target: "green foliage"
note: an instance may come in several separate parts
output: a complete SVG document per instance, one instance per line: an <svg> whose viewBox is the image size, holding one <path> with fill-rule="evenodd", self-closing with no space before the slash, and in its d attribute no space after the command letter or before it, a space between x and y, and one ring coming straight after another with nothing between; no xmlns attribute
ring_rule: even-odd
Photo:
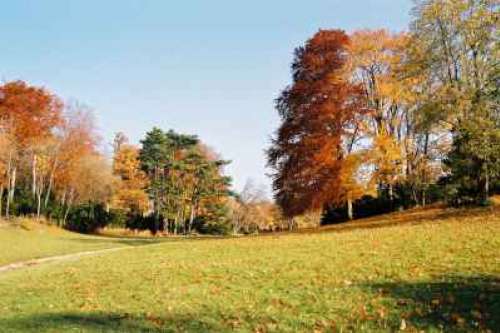
<svg viewBox="0 0 500 333"><path fill-rule="evenodd" d="M193 224L193 229L201 234L224 235L228 235L231 231L231 224L229 218L229 208L225 203L215 202L216 203L211 203L206 206L206 213L201 215L197 218L195 220Z"/></svg>
<svg viewBox="0 0 500 333"><path fill-rule="evenodd" d="M112 227L118 228L122 228L126 227L127 221L129 217L127 215L123 210L117 209L111 209L108 214L108 219L107 226Z"/></svg>
<svg viewBox="0 0 500 333"><path fill-rule="evenodd" d="M65 227L70 230L83 233L91 233L110 224L112 221L116 221L116 217L112 213L108 212L102 204L87 203L76 207L71 210L68 216Z"/></svg>
<svg viewBox="0 0 500 333"><path fill-rule="evenodd" d="M463 123L461 127L456 130L454 140L452 151L449 153L445 163L449 168L451 173L447 180L448 188L448 200L455 205L476 203L477 204L487 204L489 196L491 193L492 185L500 180L500 128L494 122L481 119L477 119L474 121Z"/></svg>
<svg viewBox="0 0 500 333"><path fill-rule="evenodd" d="M152 227L147 221L140 221L138 217L132 224L142 228L146 227L154 232L161 230L174 233L182 232L187 233L192 230L195 219L204 221L203 225L214 225L220 223L219 210L213 208L224 203L224 198L227 197L231 179L222 175L222 168L229 163L210 155L215 155L202 145L196 136L179 134L171 130L167 132L155 128L147 133L145 139L141 141L142 147L139 156L142 168L149 177L149 185L147 190L154 205L153 209L154 218ZM223 228L216 227L209 230L223 230ZM205 228L199 232L207 232Z"/></svg>

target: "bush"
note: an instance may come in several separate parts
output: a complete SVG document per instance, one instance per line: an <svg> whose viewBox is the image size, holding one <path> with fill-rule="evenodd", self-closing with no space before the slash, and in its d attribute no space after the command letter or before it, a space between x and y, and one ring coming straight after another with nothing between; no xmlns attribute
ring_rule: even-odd
<svg viewBox="0 0 500 333"><path fill-rule="evenodd" d="M127 222L129 218L126 213L122 210L116 209L111 209L109 213L109 221L108 226L116 228L122 228L126 227Z"/></svg>
<svg viewBox="0 0 500 333"><path fill-rule="evenodd" d="M228 222L226 223L220 223L223 221L216 221L218 222L209 221L206 217L202 216L196 218L193 222L193 230L194 230L201 234L214 235L227 235L231 233L231 226Z"/></svg>
<svg viewBox="0 0 500 333"><path fill-rule="evenodd" d="M70 230L83 233L93 233L98 229L109 225L112 220L112 214L105 209L103 205L99 204L95 204L89 203L90 204L81 205L76 207L71 210L68 216L65 227Z"/></svg>

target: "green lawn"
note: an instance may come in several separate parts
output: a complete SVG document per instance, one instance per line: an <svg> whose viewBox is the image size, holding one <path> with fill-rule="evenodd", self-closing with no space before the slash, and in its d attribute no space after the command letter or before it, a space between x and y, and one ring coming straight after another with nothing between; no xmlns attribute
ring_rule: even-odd
<svg viewBox="0 0 500 333"><path fill-rule="evenodd" d="M21 223L11 224L4 222L0 222L0 266L16 262L66 254L135 245L141 245L148 242L147 240L128 240L90 236L73 233L53 227L26 220Z"/></svg>
<svg viewBox="0 0 500 333"><path fill-rule="evenodd" d="M0 274L0 332L178 332L222 332L226 331L263 332L396 331L400 329L411 332L428 331L500 331L500 216L497 209L461 216L459 212L419 225L322 233L219 240L187 240L133 248L68 262L52 263Z"/></svg>

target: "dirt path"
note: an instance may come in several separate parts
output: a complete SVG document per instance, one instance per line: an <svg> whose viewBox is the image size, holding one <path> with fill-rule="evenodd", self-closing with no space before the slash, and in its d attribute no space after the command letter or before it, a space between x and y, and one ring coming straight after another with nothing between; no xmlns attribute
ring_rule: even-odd
<svg viewBox="0 0 500 333"><path fill-rule="evenodd" d="M100 250L88 251L75 253L71 254L61 255L36 259L8 264L9 265L0 266L0 274L19 269L36 266L47 263L69 261L78 259L84 257L92 256L107 253L109 253L131 248L133 247L127 246L120 246L122 247L111 248ZM135 246L134 247L150 246L150 244L147 245Z"/></svg>

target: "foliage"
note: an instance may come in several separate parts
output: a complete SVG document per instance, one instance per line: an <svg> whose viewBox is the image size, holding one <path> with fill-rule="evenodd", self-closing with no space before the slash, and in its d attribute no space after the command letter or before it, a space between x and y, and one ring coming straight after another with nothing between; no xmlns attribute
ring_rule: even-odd
<svg viewBox="0 0 500 333"><path fill-rule="evenodd" d="M139 149L133 146L124 144L115 149L113 164L113 171L114 175L119 176L121 180L112 200L114 207L121 209L131 214L143 214L149 210L149 202L147 194L145 190L148 184L145 173L140 169L139 153Z"/></svg>
<svg viewBox="0 0 500 333"><path fill-rule="evenodd" d="M173 131L164 132L156 128L147 134L140 149L129 144L125 134L119 132L114 141L114 154L112 166L98 147L100 138L96 133L96 126L90 109L76 102L62 103L59 98L43 88L33 87L20 80L0 85L0 212L6 216L23 214L56 219L58 224L75 230L90 231L109 222L109 215L95 216L90 209L87 215L84 207L113 207L118 224L127 226L127 218L136 219L149 214L150 204L155 218L153 224L141 223L135 225L146 226L155 232L161 229L166 232L190 232L194 221L199 216L203 216L207 222L222 221L218 215L222 210L217 206L224 205L231 179L223 175L223 168L228 162L219 158L195 136L179 134Z"/></svg>
<svg viewBox="0 0 500 333"><path fill-rule="evenodd" d="M427 204L446 195L454 202L486 202L492 185L495 181L499 138L496 134L500 125L498 101L498 1L488 0L422 0L416 2L412 12L413 20L408 33L391 33L383 29L355 31L348 36L336 30L320 31L302 47L297 48L292 66L292 84L283 91L275 104L281 119L281 125L268 152L269 165L274 169L273 179L276 200L289 218L306 212L325 209L336 211L347 203L347 217L364 216L366 212L353 213L353 203L365 195L377 196L373 199L381 204L387 196L389 209ZM446 189L437 183L445 177L451 182Z"/></svg>
<svg viewBox="0 0 500 333"><path fill-rule="evenodd" d="M141 167L147 175L149 182L147 191L153 203L153 213L155 217L154 231L159 230L161 223L165 225L164 231L176 234L180 232L191 233L195 219L211 224L225 224L221 215L221 209L225 204L231 179L223 175L223 167L229 163L219 158L200 142L196 136L179 134L171 130L166 132L154 127L141 142L142 146L139 157Z"/></svg>
<svg viewBox="0 0 500 333"><path fill-rule="evenodd" d="M84 233L92 233L99 229L104 227L108 225L113 219L111 214L102 205L90 203L88 204L78 206L71 210L66 223L66 228L73 231Z"/></svg>
<svg viewBox="0 0 500 333"><path fill-rule="evenodd" d="M493 123L482 120L477 120L463 125L456 131L453 148L448 157L445 163L450 169L451 173L447 180L451 193L449 193L449 200L455 204L462 204L475 203L486 204L490 195L492 184L500 180L500 128Z"/></svg>
<svg viewBox="0 0 500 333"><path fill-rule="evenodd" d="M243 190L235 198L230 201L232 234L241 234L239 233L250 234L265 231L283 230L283 220L281 210L274 203L269 201L266 197L264 188L255 184L252 180L248 180Z"/></svg>
<svg viewBox="0 0 500 333"><path fill-rule="evenodd" d="M345 154L343 147L344 136L348 134L347 127L355 127L356 118L354 113L359 112L360 104L357 97L362 93L359 87L351 84L345 76L344 69L348 52L349 38L344 32L337 30L322 30L307 42L305 46L296 49L293 65L293 84L283 91L276 104L282 123L268 152L269 164L275 171L273 177L276 200L288 218L313 210L321 209L327 203L340 201L338 190L343 158Z"/></svg>

